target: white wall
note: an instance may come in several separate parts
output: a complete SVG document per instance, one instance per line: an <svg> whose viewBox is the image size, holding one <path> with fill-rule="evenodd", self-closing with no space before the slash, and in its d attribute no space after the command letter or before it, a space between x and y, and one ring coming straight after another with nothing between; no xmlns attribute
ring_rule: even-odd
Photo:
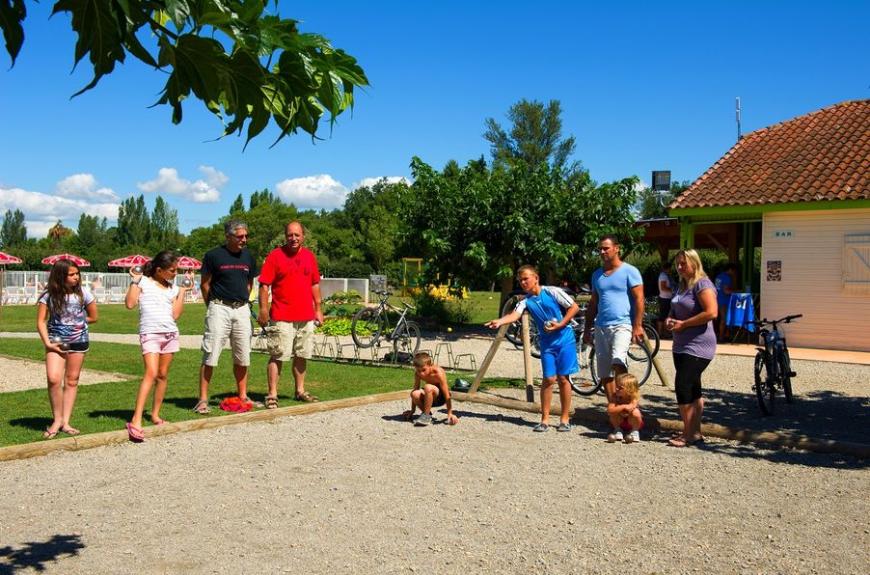
<svg viewBox="0 0 870 575"><path fill-rule="evenodd" d="M761 297L759 317L774 319L787 315L801 313L804 317L785 327L789 346L847 350L870 351L870 290L845 285L843 278L844 235L870 233L870 209L828 210L768 213L764 215L761 266ZM781 281L767 281L768 261L782 261Z"/></svg>

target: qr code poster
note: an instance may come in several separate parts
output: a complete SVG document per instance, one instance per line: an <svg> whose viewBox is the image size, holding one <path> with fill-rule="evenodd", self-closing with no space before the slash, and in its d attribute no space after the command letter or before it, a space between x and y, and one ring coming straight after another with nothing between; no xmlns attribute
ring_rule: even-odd
<svg viewBox="0 0 870 575"><path fill-rule="evenodd" d="M781 281L782 271L782 263L780 259L775 261L767 261L767 282L777 282Z"/></svg>

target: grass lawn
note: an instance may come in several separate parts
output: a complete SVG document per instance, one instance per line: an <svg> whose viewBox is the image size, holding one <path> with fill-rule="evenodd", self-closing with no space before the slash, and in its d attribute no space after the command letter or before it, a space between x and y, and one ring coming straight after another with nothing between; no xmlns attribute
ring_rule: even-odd
<svg viewBox="0 0 870 575"><path fill-rule="evenodd" d="M92 347L83 365L87 368L129 375L131 381L80 386L72 424L84 433L123 430L131 415L143 368L139 346L134 345L100 343ZM329 400L373 394L412 388L414 374L408 369L340 364L326 361L309 361L305 388L322 400ZM0 446L24 443L40 440L44 429L52 422L46 388L30 390L0 394ZM176 354L170 371L169 386L160 416L171 422L204 417L191 412L198 395L198 377L201 355L198 350L183 349ZM222 397L237 395L228 351L224 353L211 381L212 413L206 417L217 417L225 415L216 405ZM1 350L6 355L41 361L44 356L41 346L35 346L33 340L3 339ZM251 398L262 400L265 394L266 356L253 353L249 386ZM281 407L300 403L293 399L293 384L289 369L285 369L279 388L279 403Z"/></svg>
<svg viewBox="0 0 870 575"><path fill-rule="evenodd" d="M139 313L138 309L128 310L122 304L103 304L98 306L99 321L90 328L93 333L107 333L114 334L137 333ZM36 332L36 305L12 305L0 307L0 331L11 332ZM461 302L469 307L471 317L467 323L478 325L499 316L499 292L471 292L468 300ZM204 327L205 305L201 303L185 304L184 312L177 322L181 334L193 334L202 333ZM402 298L393 295L389 301L401 309L401 301L413 302L411 298Z"/></svg>

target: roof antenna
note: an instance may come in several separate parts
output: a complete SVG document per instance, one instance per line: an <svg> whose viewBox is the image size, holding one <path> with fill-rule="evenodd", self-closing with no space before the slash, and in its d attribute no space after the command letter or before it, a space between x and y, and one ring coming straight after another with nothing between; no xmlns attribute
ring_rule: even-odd
<svg viewBox="0 0 870 575"><path fill-rule="evenodd" d="M736 113L737 135L737 139L738 141L742 139L741 126L741 114L740 97L736 97Z"/></svg>

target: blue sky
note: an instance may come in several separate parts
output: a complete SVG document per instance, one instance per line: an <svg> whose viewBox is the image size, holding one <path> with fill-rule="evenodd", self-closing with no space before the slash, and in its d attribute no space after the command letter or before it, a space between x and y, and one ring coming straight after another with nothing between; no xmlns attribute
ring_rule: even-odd
<svg viewBox="0 0 870 575"><path fill-rule="evenodd" d="M52 2L28 3L25 45L13 69L4 51L0 55L0 211L23 210L31 237L41 237L58 218L74 228L82 212L107 216L113 224L121 200L144 193L150 207L159 192L178 212L183 233L216 222L238 195L268 188L302 208L336 208L354 185L382 177L410 177L408 165L413 154L439 169L451 158L463 163L490 152L482 133L488 116L506 125L505 112L520 98L562 101L564 133L577 137L576 156L599 182L637 175L647 183L653 169L670 169L675 180L695 180L736 141L735 97L742 97L744 133L846 100L870 98L870 2L730 1L677 2L435 1L313 2L281 2L279 14L302 21L301 31L319 33L359 59L372 85L357 95L355 111L341 116L331 135L326 121L318 143L301 134L269 148L278 132L270 129L243 150L244 140L233 136L215 142L221 124L195 102L186 105L183 124L174 126L167 106L153 107L165 76L130 59L93 90L70 99L91 77L86 61L72 72L74 38L66 15L48 18Z"/></svg>

